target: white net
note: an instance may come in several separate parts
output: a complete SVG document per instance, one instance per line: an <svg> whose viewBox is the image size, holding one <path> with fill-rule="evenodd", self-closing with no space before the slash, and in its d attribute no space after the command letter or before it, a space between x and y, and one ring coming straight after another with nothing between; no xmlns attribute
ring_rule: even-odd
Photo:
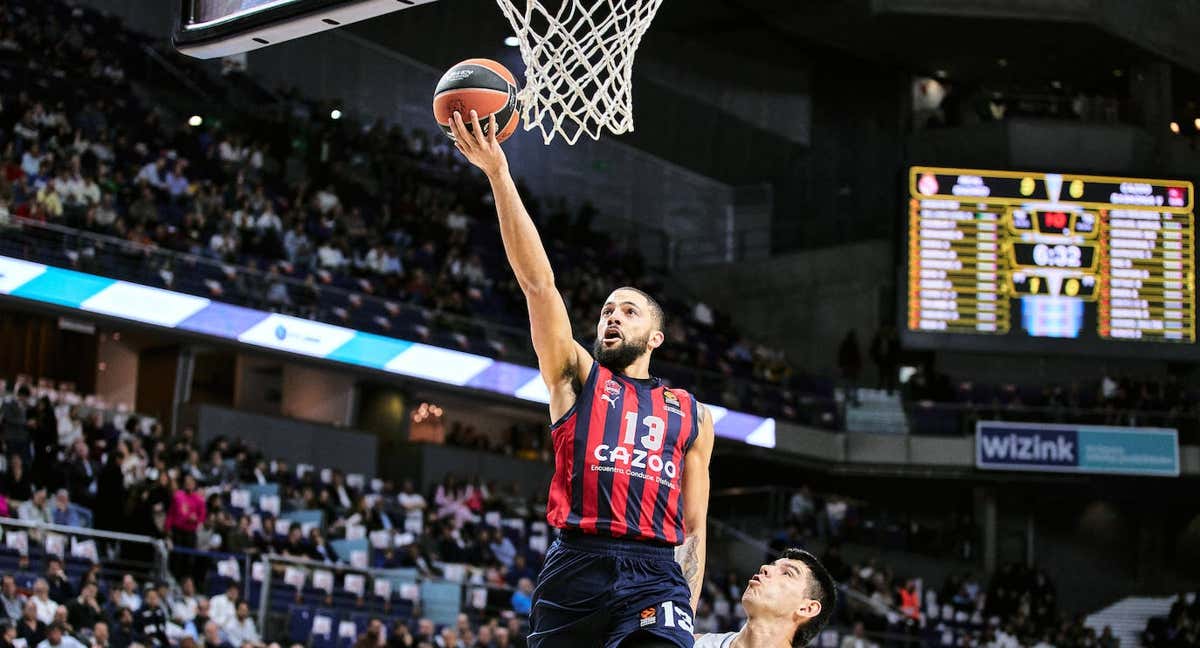
<svg viewBox="0 0 1200 648"><path fill-rule="evenodd" d="M635 52L663 0L543 0L497 0L520 41L520 49L526 68L526 85L518 94L525 130L540 129L547 145L558 135L573 145L584 133L598 140L604 128L615 134L633 131L632 92L632 69Z"/></svg>

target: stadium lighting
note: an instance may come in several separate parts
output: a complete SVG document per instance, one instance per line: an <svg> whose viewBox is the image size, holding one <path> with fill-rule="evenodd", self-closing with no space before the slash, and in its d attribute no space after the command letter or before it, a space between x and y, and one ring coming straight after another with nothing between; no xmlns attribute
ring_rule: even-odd
<svg viewBox="0 0 1200 648"><path fill-rule="evenodd" d="M339 120L342 116L342 112L338 109L333 109L330 114L330 118L333 120Z"/></svg>
<svg viewBox="0 0 1200 648"><path fill-rule="evenodd" d="M515 36L509 36L504 39L504 44L509 47L518 47L520 44L520 40Z"/></svg>
<svg viewBox="0 0 1200 648"><path fill-rule="evenodd" d="M188 122L189 126L194 127L200 127L203 123L203 118L198 115L194 115L189 118Z"/></svg>
<svg viewBox="0 0 1200 648"><path fill-rule="evenodd" d="M1180 134L1180 125L1176 122L1172 121L1169 125L1171 132L1175 134Z"/></svg>

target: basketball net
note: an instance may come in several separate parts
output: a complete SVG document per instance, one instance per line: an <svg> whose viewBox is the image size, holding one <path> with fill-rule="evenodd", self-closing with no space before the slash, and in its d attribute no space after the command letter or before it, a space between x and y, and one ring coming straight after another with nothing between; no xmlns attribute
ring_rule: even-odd
<svg viewBox="0 0 1200 648"><path fill-rule="evenodd" d="M545 143L549 145L557 134L573 146L584 133L597 140L605 127L614 135L633 131L632 92L632 70L635 52L663 0L544 0L559 7L553 12L545 7L540 0L497 0L520 42L520 51L526 67L526 85L518 94L525 131L540 129Z"/></svg>

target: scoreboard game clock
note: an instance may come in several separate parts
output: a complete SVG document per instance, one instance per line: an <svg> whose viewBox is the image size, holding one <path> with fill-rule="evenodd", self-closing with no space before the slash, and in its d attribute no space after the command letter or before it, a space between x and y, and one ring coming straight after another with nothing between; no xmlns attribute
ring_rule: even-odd
<svg viewBox="0 0 1200 648"><path fill-rule="evenodd" d="M1193 187L1191 182L1053 173L914 167L908 173L907 256L902 338L909 348L1134 354L1200 357L1196 344Z"/></svg>

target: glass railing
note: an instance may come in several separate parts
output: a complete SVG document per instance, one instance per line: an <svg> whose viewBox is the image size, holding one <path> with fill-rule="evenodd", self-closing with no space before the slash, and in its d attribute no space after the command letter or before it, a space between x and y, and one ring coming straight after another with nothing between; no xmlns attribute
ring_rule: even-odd
<svg viewBox="0 0 1200 648"><path fill-rule="evenodd" d="M1128 427L1150 427L1173 428L1179 431L1181 444L1200 444L1200 414L1190 407L1172 410L1119 408L1115 407L1046 406L946 403L927 401L916 401L904 404L911 434L933 436L974 436L977 421L996 421L1096 425Z"/></svg>

